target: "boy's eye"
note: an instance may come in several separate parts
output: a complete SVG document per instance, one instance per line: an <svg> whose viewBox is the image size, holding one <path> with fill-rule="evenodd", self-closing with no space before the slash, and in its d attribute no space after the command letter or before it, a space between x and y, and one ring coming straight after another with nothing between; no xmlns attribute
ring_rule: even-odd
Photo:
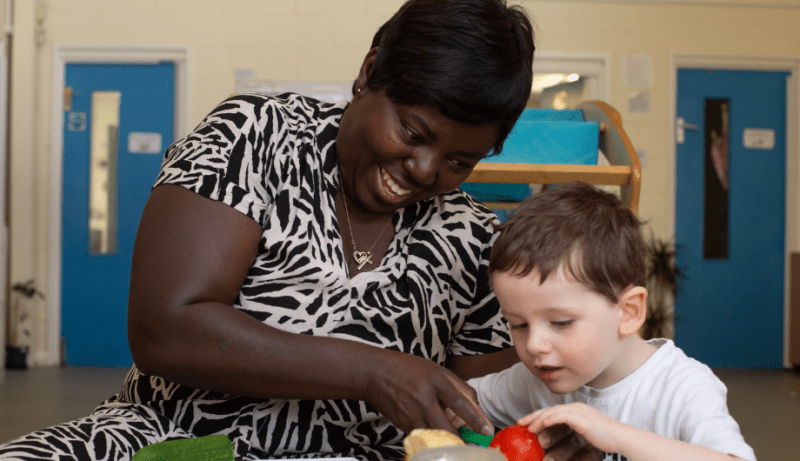
<svg viewBox="0 0 800 461"><path fill-rule="evenodd" d="M523 329L527 328L528 324L526 323L521 323L519 324L510 324L510 329L512 330L519 329Z"/></svg>
<svg viewBox="0 0 800 461"><path fill-rule="evenodd" d="M573 319L569 319L567 320L561 320L553 321L552 320L551 325L557 328L565 328L569 326L573 323Z"/></svg>

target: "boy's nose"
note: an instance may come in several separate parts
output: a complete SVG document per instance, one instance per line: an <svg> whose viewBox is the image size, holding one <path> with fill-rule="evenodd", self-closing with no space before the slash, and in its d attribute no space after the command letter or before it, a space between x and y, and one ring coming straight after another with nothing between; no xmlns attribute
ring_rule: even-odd
<svg viewBox="0 0 800 461"><path fill-rule="evenodd" d="M532 355L538 355L545 354L550 352L552 348L551 341L547 340L546 335L539 333L538 335L535 331L531 331L530 335L527 342L527 346L528 352Z"/></svg>

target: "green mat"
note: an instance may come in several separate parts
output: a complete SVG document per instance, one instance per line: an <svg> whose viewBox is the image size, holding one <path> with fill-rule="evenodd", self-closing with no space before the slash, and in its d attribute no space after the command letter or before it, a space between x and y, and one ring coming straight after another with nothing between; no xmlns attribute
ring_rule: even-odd
<svg viewBox="0 0 800 461"><path fill-rule="evenodd" d="M131 461L188 461L192 460L209 461L234 461L233 445L226 435L218 435L196 438L175 440L162 442L143 447L135 453Z"/></svg>

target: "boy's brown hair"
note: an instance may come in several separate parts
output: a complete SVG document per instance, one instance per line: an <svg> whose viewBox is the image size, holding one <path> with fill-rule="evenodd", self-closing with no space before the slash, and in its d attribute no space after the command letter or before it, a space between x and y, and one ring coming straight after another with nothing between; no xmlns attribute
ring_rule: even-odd
<svg viewBox="0 0 800 461"><path fill-rule="evenodd" d="M647 249L641 230L642 222L613 195L584 182L570 182L526 198L512 216L499 226L500 234L493 246L488 273L508 272L521 277L525 276L535 269L540 272L540 283L544 282L549 274L563 265L567 275L615 303L619 300L618 296L629 286L645 286Z"/></svg>

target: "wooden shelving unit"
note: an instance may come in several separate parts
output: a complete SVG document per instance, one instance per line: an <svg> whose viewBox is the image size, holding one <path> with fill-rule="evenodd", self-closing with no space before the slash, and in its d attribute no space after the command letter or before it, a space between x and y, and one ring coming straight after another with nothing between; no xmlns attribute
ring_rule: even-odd
<svg viewBox="0 0 800 461"><path fill-rule="evenodd" d="M586 101L578 107L583 113L585 120L599 122L600 128L598 144L600 149L612 165L597 165L482 163L478 163L466 182L491 183L555 184L579 180L594 184L620 186L622 200L634 213L638 213L639 198L641 185L641 166L637 155L628 137L623 128L620 114L612 106L600 101Z"/></svg>

